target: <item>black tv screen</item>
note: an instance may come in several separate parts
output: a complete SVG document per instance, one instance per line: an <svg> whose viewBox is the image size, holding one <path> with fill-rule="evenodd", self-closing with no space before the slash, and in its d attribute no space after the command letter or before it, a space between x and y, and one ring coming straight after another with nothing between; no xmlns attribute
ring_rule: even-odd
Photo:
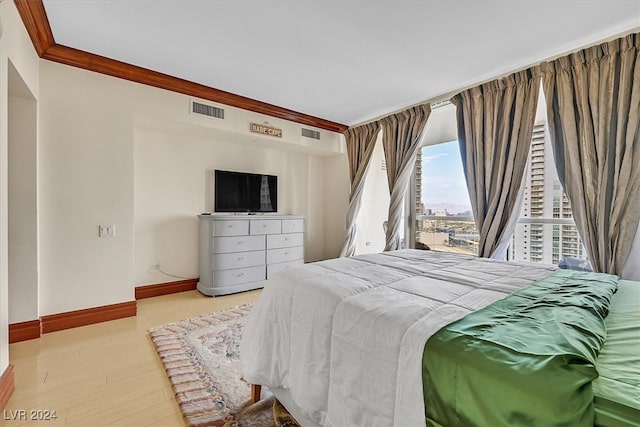
<svg viewBox="0 0 640 427"><path fill-rule="evenodd" d="M215 181L214 212L277 212L277 176L228 171L215 170Z"/></svg>

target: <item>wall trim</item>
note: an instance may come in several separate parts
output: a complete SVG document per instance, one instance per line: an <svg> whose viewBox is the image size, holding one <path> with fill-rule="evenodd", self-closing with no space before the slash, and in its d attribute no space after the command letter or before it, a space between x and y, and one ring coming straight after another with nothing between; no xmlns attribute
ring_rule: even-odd
<svg viewBox="0 0 640 427"><path fill-rule="evenodd" d="M0 410L5 408L9 400L15 389L15 385L13 365L9 364L8 366L0 377Z"/></svg>
<svg viewBox="0 0 640 427"><path fill-rule="evenodd" d="M49 47L55 44L54 38L42 0L33 1L31 0L14 0L14 3L37 53L40 58Z"/></svg>
<svg viewBox="0 0 640 427"><path fill-rule="evenodd" d="M15 0L15 4L36 51L41 58L103 74L187 95L278 118L335 132L343 132L347 130L348 126L281 107L186 80L70 47L56 44L42 0Z"/></svg>
<svg viewBox="0 0 640 427"><path fill-rule="evenodd" d="M42 334L61 330L113 320L129 317L136 316L137 312L136 300L127 302L79 310L44 316L41 317L42 329Z"/></svg>
<svg viewBox="0 0 640 427"><path fill-rule="evenodd" d="M9 342L10 344L37 338L41 337L41 320L39 319L33 320L9 324Z"/></svg>
<svg viewBox="0 0 640 427"><path fill-rule="evenodd" d="M121 318L136 316L137 312L137 305L135 301L122 303L43 316L39 319L9 324L9 344L41 337L42 334L75 327L88 325ZM189 279L157 284L140 286L135 288L135 300L187 291L196 290L199 278Z"/></svg>
<svg viewBox="0 0 640 427"><path fill-rule="evenodd" d="M198 277L193 279L189 279L171 282L156 284L141 286L135 288L135 298L136 300L186 291L195 290L197 289Z"/></svg>

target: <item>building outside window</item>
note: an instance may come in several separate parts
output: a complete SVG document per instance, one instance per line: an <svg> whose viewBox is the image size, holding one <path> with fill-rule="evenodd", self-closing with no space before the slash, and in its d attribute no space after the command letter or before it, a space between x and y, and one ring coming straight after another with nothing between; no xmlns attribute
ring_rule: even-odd
<svg viewBox="0 0 640 427"><path fill-rule="evenodd" d="M573 218L570 202L566 195L563 191L556 172L551 145L546 127L544 123L535 124L524 186L524 198L530 203L523 203L520 215L520 220L516 228L509 251L509 259L520 261L530 261L557 265L563 258L568 257L586 259L586 252L578 233Z"/></svg>

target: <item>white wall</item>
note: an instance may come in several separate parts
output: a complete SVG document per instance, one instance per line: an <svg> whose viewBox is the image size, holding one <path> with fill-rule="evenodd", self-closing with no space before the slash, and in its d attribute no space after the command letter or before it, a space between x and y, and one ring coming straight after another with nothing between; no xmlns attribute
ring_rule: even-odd
<svg viewBox="0 0 640 427"><path fill-rule="evenodd" d="M128 86L119 80L43 61L41 65L40 137L40 315L46 315L133 300L133 139L132 114L127 102L131 95ZM116 224L116 238L98 238L98 224Z"/></svg>
<svg viewBox="0 0 640 427"><path fill-rule="evenodd" d="M9 245L9 322L14 323L37 319L39 315L38 308L38 260L37 195L37 104L27 90L11 63L9 69L10 76L9 83L9 93L17 96L9 96L8 144L9 172L8 183L9 187L8 198L9 215L8 219Z"/></svg>
<svg viewBox="0 0 640 427"><path fill-rule="evenodd" d="M334 233L327 235L327 220L321 213L327 204L325 185L334 180L335 169L325 170L325 156L340 158L345 156L342 135L321 130L321 142L301 137L300 125L226 106L224 121L189 113L190 99L186 96L54 63L42 61L40 78L41 91L40 114L41 137L40 160L40 181L41 315L56 313L133 300L135 286L177 280L148 269L150 265L160 263L163 270L178 276L197 277L197 213L211 209L209 170L218 168L281 174L280 207L282 214L307 214L306 258L310 261L325 258L332 253ZM250 134L249 122L265 123L283 129L283 139ZM98 238L98 224L116 225L115 238ZM333 203L334 215L345 218L346 202ZM336 181L335 195L344 194L343 184Z"/></svg>
<svg viewBox="0 0 640 427"><path fill-rule="evenodd" d="M322 212L325 219L325 258L335 258L339 257L344 243L346 231L346 216L350 191L349 175L348 170L348 162L346 154L338 156L326 157L322 159L322 168L325 172L324 177L324 200Z"/></svg>
<svg viewBox="0 0 640 427"><path fill-rule="evenodd" d="M383 224L388 218L390 197L387 174L386 170L382 168L384 160L384 151L382 143L382 131L378 137L365 178L365 184L363 192L361 209L357 219L356 250L356 254L375 253L382 252L385 246L386 240Z"/></svg>
<svg viewBox="0 0 640 427"><path fill-rule="evenodd" d="M184 129L173 131L136 127L134 137L135 280L136 286L177 280L149 267L160 263L160 269L170 274L187 278L198 277L198 223L197 214L206 211L213 212L213 170L219 169L278 175L278 214L306 215L305 257L307 262L323 259L325 255L325 218L323 214L325 174L322 157L295 151L266 148L255 142L243 142L225 140L225 135L214 132L207 136L193 134Z"/></svg>
<svg viewBox="0 0 640 427"><path fill-rule="evenodd" d="M0 374L4 372L9 363L8 350L8 230L8 112L9 105L8 86L9 59L36 100L39 98L38 65L39 61L13 2L0 2L0 150Z"/></svg>

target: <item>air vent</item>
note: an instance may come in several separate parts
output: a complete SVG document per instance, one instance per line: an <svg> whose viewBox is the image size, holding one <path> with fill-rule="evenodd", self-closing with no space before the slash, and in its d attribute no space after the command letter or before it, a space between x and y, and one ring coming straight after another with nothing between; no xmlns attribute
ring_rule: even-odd
<svg viewBox="0 0 640 427"><path fill-rule="evenodd" d="M302 136L304 137L320 140L320 133L319 131L315 131L310 129L302 128Z"/></svg>
<svg viewBox="0 0 640 427"><path fill-rule="evenodd" d="M192 100L192 113L194 113L208 116L221 119L224 119L224 109L218 108L211 105L203 104Z"/></svg>

